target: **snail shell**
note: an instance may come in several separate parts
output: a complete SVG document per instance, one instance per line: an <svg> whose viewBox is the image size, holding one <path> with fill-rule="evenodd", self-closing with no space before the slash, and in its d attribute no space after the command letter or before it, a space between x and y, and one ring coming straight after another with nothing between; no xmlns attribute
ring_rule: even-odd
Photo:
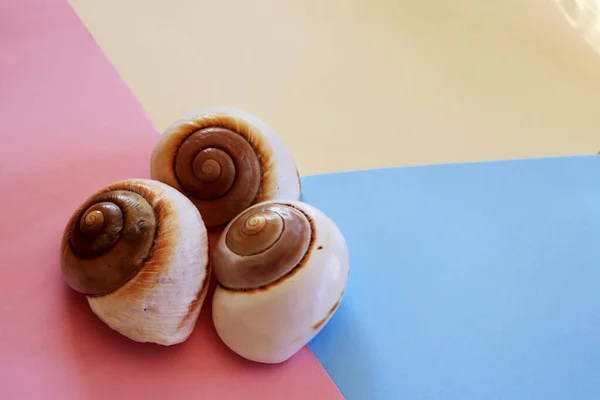
<svg viewBox="0 0 600 400"><path fill-rule="evenodd" d="M112 329L135 341L171 345L185 341L193 330L207 292L210 274L208 238L206 228L198 211L186 197L167 185L156 181L141 179L131 179L114 183L96 192L78 207L67 223L61 245L61 269L64 279L72 289L85 295L93 312Z"/></svg>
<svg viewBox="0 0 600 400"><path fill-rule="evenodd" d="M245 209L253 204L267 200L283 198L296 200L300 197L301 185L295 162L280 137L264 122L255 116L241 110L224 107L211 107L187 114L171 124L161 136L153 151L151 159L151 177L175 188L186 195L196 205L208 227L224 225Z"/></svg>
<svg viewBox="0 0 600 400"><path fill-rule="evenodd" d="M219 336L229 348L246 359L264 363L280 363L291 357L310 341L328 322L339 306L345 291L349 275L349 254L345 240L337 226L323 212L303 202L271 200L254 205L243 212L230 222L220 237L213 255L213 266L218 282L213 298L212 308L214 325Z"/></svg>

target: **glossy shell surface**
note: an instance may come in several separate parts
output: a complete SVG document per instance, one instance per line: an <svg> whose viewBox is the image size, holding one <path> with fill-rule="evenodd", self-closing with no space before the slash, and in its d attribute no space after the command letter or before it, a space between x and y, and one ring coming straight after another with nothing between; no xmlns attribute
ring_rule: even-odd
<svg viewBox="0 0 600 400"><path fill-rule="evenodd" d="M67 224L63 238L61 256L61 268L66 281L73 289L86 295L90 306L94 313L110 327L132 340L169 345L185 341L193 330L207 292L210 273L208 238L206 228L198 211L188 199L171 187L160 182L144 179L132 179L113 183L89 197L76 211ZM117 203L124 220L131 221L115 225L126 227L115 233L116 239L107 241L102 238L108 233L101 231L93 233L101 239L87 238L90 232L75 233L81 237L73 246L73 232L82 229L87 232L99 220L105 224L111 216L105 212L105 217L96 212L98 207L112 208L107 206L114 193L136 200L129 203ZM145 248L138 254L135 247L140 241ZM148 230L152 233L149 243L144 236ZM83 243L88 252L83 254L79 243ZM106 275L117 277L109 280L102 278ZM95 253L88 249L96 246Z"/></svg>
<svg viewBox="0 0 600 400"><path fill-rule="evenodd" d="M293 158L279 135L261 119L245 111L227 107L211 107L198 110L187 114L172 123L161 136L153 151L151 159L151 174L152 178L168 184L187 196L197 207L208 227L224 225L246 208L253 204L272 199L299 199L301 190L300 178Z"/></svg>
<svg viewBox="0 0 600 400"><path fill-rule="evenodd" d="M213 297L213 321L218 335L229 348L246 359L264 363L278 363L287 360L309 342L327 323L341 304L349 277L349 255L347 245L341 232L331 219L315 207L299 201L282 201L272 200L255 205L237 216L228 226L221 236L214 254L214 268L219 283ZM245 225L237 223L240 219L252 220L252 214L261 215L286 208L306 219L310 228L306 237L281 244L293 253L307 242L305 251L298 260L296 256L291 257L295 264L283 268L279 265L272 265L277 274L268 275L269 262L261 260L254 264L246 262L245 258L259 256L262 251L255 254L241 256L229 248L227 241L232 229L240 229ZM264 239L259 239L255 248L263 250ZM243 278L233 279L237 267ZM248 273L254 266L262 270L255 273ZM247 248L254 246L250 237ZM273 243L265 252L278 243ZM261 279L256 278L257 273Z"/></svg>

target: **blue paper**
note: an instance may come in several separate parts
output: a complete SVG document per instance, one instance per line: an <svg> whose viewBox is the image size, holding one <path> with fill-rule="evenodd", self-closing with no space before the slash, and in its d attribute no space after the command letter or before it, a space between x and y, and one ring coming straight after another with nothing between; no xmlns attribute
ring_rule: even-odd
<svg viewBox="0 0 600 400"><path fill-rule="evenodd" d="M600 400L600 156L573 157L383 169L303 177L303 200L323 210L342 229L350 249L351 271L345 298L333 318L309 345L347 400L428 399L539 399Z"/></svg>

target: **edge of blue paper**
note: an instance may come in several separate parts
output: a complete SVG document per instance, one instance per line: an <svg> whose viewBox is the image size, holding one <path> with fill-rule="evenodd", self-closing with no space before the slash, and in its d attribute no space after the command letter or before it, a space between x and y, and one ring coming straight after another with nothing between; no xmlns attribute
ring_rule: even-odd
<svg viewBox="0 0 600 400"><path fill-rule="evenodd" d="M502 159L479 161L465 161L441 163L433 163L409 165L402 165L357 169L353 169L311 174L301 175L301 179L312 178L335 175L343 175L357 173L379 172L388 170L409 169L438 168L465 166L474 166L493 164L526 163L548 161L598 157L598 154L582 154L578 155L553 156L541 157L528 157L520 158Z"/></svg>

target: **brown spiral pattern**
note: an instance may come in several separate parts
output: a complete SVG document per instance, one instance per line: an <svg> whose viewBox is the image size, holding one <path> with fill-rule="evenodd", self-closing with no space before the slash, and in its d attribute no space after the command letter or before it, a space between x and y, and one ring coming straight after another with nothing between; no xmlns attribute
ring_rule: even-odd
<svg viewBox="0 0 600 400"><path fill-rule="evenodd" d="M293 207L282 204L269 203L251 208L240 214L227 229L215 249L213 257L213 265L216 276L220 284L228 289L243 290L258 288L273 283L287 274L300 263L309 249L311 243L312 231L311 223L302 212Z"/></svg>
<svg viewBox="0 0 600 400"><path fill-rule="evenodd" d="M244 210L254 204L274 198L280 191L280 174L274 147L258 123L251 122L251 117L235 110L205 110L184 116L170 125L160 137L152 152L150 165L152 179L165 183L183 193L198 209L206 226L211 227L222 226L228 223Z"/></svg>
<svg viewBox="0 0 600 400"><path fill-rule="evenodd" d="M216 127L211 127L195 131L181 143L174 160L176 177L186 193L200 200L209 201L220 205L221 212L225 215L223 222L234 217L239 210L246 208L253 202L259 191L261 180L261 166L258 158L254 150L247 140L238 134L228 129Z"/></svg>
<svg viewBox="0 0 600 400"><path fill-rule="evenodd" d="M127 190L114 190L98 194L84 203L72 217L66 229L66 238L63 250L61 268L67 283L76 291L89 295L96 295L110 292L120 287L135 275L151 252L157 229L158 222L151 204L140 194Z"/></svg>

